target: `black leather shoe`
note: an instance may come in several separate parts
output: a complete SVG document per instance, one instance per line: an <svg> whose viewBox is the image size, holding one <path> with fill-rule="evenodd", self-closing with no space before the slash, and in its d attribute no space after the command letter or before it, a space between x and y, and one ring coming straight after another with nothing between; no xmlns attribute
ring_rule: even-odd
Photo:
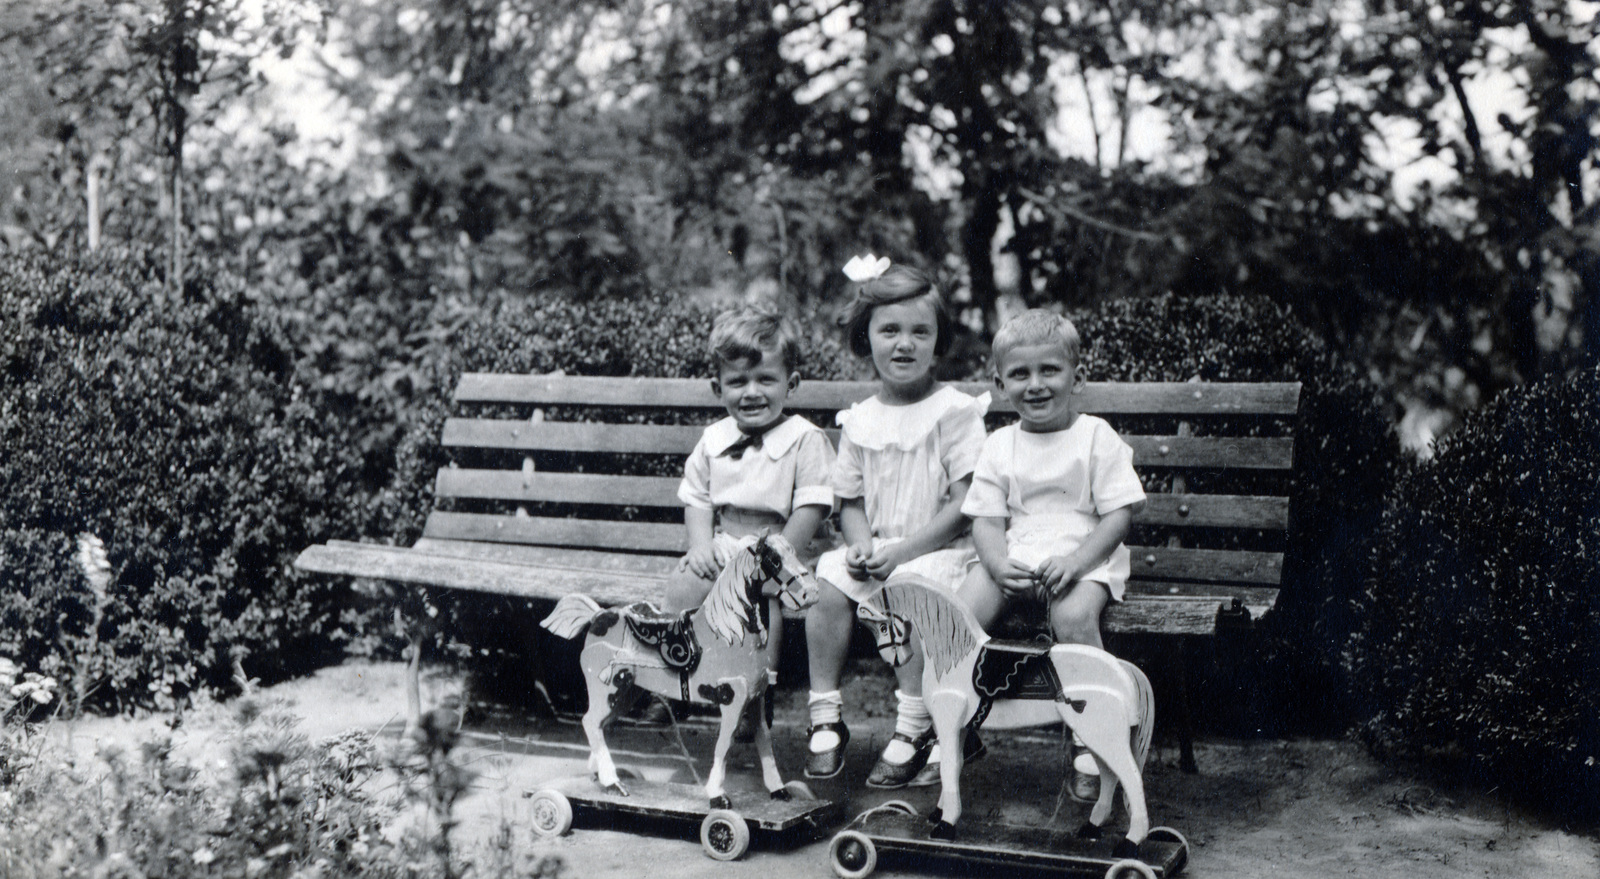
<svg viewBox="0 0 1600 879"><path fill-rule="evenodd" d="M826 731L835 732L841 740L835 748L822 752L808 752L804 773L806 777L816 779L835 777L843 768L845 747L849 740L849 731L843 722L835 721L815 725L809 728L807 734L808 743L817 732Z"/></svg>
<svg viewBox="0 0 1600 879"><path fill-rule="evenodd" d="M892 738L912 744L914 750L912 756L904 763L890 763L880 755L866 782L869 787L884 789L894 789L904 787L914 780L927 764L928 758L936 741L933 730L931 728L914 739L897 731Z"/></svg>

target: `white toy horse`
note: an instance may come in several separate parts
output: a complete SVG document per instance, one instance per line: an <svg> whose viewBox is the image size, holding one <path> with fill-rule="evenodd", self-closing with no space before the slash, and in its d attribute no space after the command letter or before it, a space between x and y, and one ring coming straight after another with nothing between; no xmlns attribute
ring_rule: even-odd
<svg viewBox="0 0 1600 879"><path fill-rule="evenodd" d="M768 686L766 595L777 594L785 607L798 610L817 601L817 583L809 570L782 536L763 533L745 538L731 555L701 607L679 614L664 614L647 601L605 610L589 597L575 592L564 596L541 625L556 635L569 639L589 630L580 661L588 684L589 707L582 721L591 750L589 766L604 790L626 796L605 740L602 726L615 709L617 692L632 685L673 698L721 706L721 728L705 790L713 809L731 807L723 787L726 754L740 715ZM789 798L776 766L766 723L756 723L756 741L765 785L775 799ZM776 583L775 593L763 588L766 583Z"/></svg>
<svg viewBox="0 0 1600 879"><path fill-rule="evenodd" d="M1063 721L1082 741L1100 769L1100 794L1080 835L1096 839L1111 813L1118 782L1125 788L1131 822L1125 839L1117 845L1117 857L1133 857L1150 829L1141 773L1148 751L1154 714L1153 694L1145 675L1135 666L1094 647L1069 644L1045 645L992 641L965 605L916 575L904 574L891 578L876 598L858 605L858 616L874 628L879 649L891 664L901 665L910 657L912 631L921 641L924 658L923 698L929 710L941 751L941 793L930 819L932 838L953 839L962 809L959 782L963 761L964 731L990 700L1033 699L1054 712L1011 711L1027 719L1003 724L1014 726Z"/></svg>

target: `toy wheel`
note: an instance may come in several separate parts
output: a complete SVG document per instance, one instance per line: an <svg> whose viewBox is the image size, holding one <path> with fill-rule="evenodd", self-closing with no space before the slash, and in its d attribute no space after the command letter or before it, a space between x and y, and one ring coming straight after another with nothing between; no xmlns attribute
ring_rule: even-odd
<svg viewBox="0 0 1600 879"><path fill-rule="evenodd" d="M1166 875L1177 875L1186 865L1187 861L1188 847L1186 839L1180 832L1173 828L1165 826L1158 826L1149 831L1146 838L1148 840L1163 841L1177 844L1181 850L1166 871Z"/></svg>
<svg viewBox="0 0 1600 879"><path fill-rule="evenodd" d="M1124 859L1112 864L1106 874L1106 879L1156 879L1153 869L1143 862L1135 859Z"/></svg>
<svg viewBox="0 0 1600 879"><path fill-rule="evenodd" d="M875 845L869 837L855 830L845 830L835 835L830 845L830 859L833 870L842 879L863 879L873 873L877 864L877 854Z"/></svg>
<svg viewBox="0 0 1600 879"><path fill-rule="evenodd" d="M533 794L531 804L532 820L534 832L541 837L550 838L561 836L570 830L573 820L573 809L567 797L557 790L544 789Z"/></svg>
<svg viewBox="0 0 1600 879"><path fill-rule="evenodd" d="M711 811L702 822L700 836L703 849L711 858L722 861L736 860L748 850L750 839L750 830L744 819L736 812L724 808Z"/></svg>
<svg viewBox="0 0 1600 879"><path fill-rule="evenodd" d="M878 808L895 810L907 815L916 815L918 810L905 800L894 799L883 802Z"/></svg>
<svg viewBox="0 0 1600 879"><path fill-rule="evenodd" d="M804 781L792 780L784 784L783 789L787 791L792 799L807 801L814 801L818 798Z"/></svg>

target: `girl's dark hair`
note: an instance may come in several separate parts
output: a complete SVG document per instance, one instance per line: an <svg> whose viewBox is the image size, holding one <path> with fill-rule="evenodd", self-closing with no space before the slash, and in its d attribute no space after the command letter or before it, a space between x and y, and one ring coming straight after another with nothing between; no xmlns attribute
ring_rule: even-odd
<svg viewBox="0 0 1600 879"><path fill-rule="evenodd" d="M871 349L868 331L872 313L878 307L902 302L928 295L933 300L937 326L937 335L934 352L937 357L947 353L953 341L953 321L936 283L928 274L914 267L896 264L890 266L881 276L863 282L855 295L842 311L838 321L844 329L849 349L858 357L871 358Z"/></svg>

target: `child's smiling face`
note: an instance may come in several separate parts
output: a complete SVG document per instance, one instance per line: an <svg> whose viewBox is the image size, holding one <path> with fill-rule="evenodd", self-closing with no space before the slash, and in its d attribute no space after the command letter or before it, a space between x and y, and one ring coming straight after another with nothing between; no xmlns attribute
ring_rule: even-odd
<svg viewBox="0 0 1600 879"><path fill-rule="evenodd" d="M759 363L750 358L740 358L723 363L719 370L718 378L712 381L712 389L743 432L751 432L765 428L782 417L788 396L800 383L799 372L788 372L781 350L774 348L762 348Z"/></svg>
<svg viewBox="0 0 1600 879"><path fill-rule="evenodd" d="M868 326L868 336L874 365L881 381L890 388L909 388L931 381L938 330L937 315L933 301L927 295L904 301L880 306L873 311Z"/></svg>
<svg viewBox="0 0 1600 879"><path fill-rule="evenodd" d="M1063 344L1048 343L1017 345L1004 352L997 366L997 384L1019 413L1023 429L1030 432L1052 432L1070 427L1076 418L1076 397L1085 387L1084 367L1071 358Z"/></svg>

